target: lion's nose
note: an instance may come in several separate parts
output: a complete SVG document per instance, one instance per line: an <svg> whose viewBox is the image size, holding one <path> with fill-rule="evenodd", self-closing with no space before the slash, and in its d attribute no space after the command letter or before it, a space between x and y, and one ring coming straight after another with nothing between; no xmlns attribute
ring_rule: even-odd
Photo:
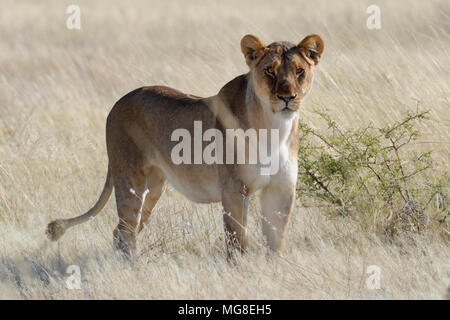
<svg viewBox="0 0 450 320"><path fill-rule="evenodd" d="M292 100L296 98L297 95L285 96L277 95L278 98L282 100L287 104Z"/></svg>

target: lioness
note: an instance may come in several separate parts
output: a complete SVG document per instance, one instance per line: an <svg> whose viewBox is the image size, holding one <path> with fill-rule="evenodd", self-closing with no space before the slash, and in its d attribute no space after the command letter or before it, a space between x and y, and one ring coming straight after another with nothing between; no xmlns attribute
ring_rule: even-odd
<svg viewBox="0 0 450 320"><path fill-rule="evenodd" d="M312 85L314 70L324 49L324 42L319 35L309 35L297 45L287 42L275 42L267 46L253 35L245 35L241 41L241 49L250 71L230 81L215 96L204 98L188 95L171 88L159 86L142 87L127 94L115 104L108 116L106 127L106 139L109 162L105 186L96 204L86 214L70 219L53 221L47 227L47 234L51 240L58 240L68 228L79 224L98 214L108 200L114 187L119 218L119 223L113 233L114 245L129 256L135 252L137 235L143 228L162 193L166 180L177 190L193 201L201 203L209 203L221 201L225 212L223 216L226 236L226 246L229 257L236 251L245 253L247 245L246 224L249 195L261 189L262 228L270 250L281 251L284 247L284 240L290 215L294 205L297 176L297 162L299 106ZM192 135L195 121L201 121L203 130L214 128L224 132L226 128L257 129L277 129L279 133L279 169L274 175L261 175L260 164L174 164L171 158L171 152L176 143L170 138L173 131L180 128L187 129Z"/></svg>

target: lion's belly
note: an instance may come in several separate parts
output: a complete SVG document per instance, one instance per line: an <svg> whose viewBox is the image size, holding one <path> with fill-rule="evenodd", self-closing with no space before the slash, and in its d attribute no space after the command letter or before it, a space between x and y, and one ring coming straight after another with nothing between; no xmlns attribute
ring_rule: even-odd
<svg viewBox="0 0 450 320"><path fill-rule="evenodd" d="M217 168L216 166L184 165L188 168L183 168L174 165L172 166L166 166L162 168L169 184L176 190L192 201L199 203L208 203L221 201L221 194L220 183Z"/></svg>

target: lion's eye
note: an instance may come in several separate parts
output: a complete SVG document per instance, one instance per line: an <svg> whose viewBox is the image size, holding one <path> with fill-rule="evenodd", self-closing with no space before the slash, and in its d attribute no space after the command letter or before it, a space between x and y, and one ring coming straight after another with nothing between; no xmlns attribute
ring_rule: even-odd
<svg viewBox="0 0 450 320"><path fill-rule="evenodd" d="M271 77L274 77L275 75L275 74L272 68L270 67L269 67L265 69L265 73Z"/></svg>
<svg viewBox="0 0 450 320"><path fill-rule="evenodd" d="M296 72L297 77L301 77L299 76L303 75L304 71L304 69L298 69Z"/></svg>

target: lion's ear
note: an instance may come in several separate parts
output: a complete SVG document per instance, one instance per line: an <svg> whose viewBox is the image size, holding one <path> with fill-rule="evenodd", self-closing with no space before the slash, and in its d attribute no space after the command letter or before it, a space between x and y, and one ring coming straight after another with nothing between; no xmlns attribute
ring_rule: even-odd
<svg viewBox="0 0 450 320"><path fill-rule="evenodd" d="M247 35L242 38L241 43L241 50L245 57L247 65L251 67L253 63L262 53L265 48L265 46L261 40L260 40L256 37L252 35Z"/></svg>
<svg viewBox="0 0 450 320"><path fill-rule="evenodd" d="M302 40L298 46L302 55L308 63L312 65L312 64L316 65L319 61L324 49L324 42L322 38L318 35L313 34L306 37Z"/></svg>

